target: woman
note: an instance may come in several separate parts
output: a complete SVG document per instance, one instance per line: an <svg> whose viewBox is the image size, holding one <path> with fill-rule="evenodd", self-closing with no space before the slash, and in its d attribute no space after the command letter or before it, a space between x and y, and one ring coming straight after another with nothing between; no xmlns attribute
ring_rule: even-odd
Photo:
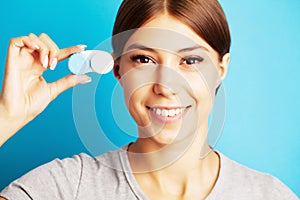
<svg viewBox="0 0 300 200"><path fill-rule="evenodd" d="M114 28L113 46L115 59L114 73L124 90L125 101L130 113L138 125L139 138L135 142L125 146L119 150L93 158L83 154L67 159L53 161L32 171L9 185L0 195L6 199L152 199L298 199L295 195L276 178L247 168L230 160L220 153L212 150L207 142L208 116L213 105L215 95L221 82L225 78L229 61L230 35L226 19L218 2L201 0L189 1L161 1L141 0L133 1L125 0L119 9ZM30 121L39 113L61 92L79 83L86 83L90 81L89 77L72 75L52 84L47 84L41 76L47 67L54 69L57 62L76 52L82 51L84 47L80 46L59 50L53 41L44 34L38 37L32 34L27 37L22 37L12 40L9 48L3 92L1 96L1 113L6 113L1 116L2 143L24 125ZM19 112L25 108L26 113Z"/></svg>

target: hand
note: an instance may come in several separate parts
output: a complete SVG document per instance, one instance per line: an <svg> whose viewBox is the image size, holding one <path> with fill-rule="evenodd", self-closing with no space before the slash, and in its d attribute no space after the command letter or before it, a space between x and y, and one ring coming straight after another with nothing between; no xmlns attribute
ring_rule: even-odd
<svg viewBox="0 0 300 200"><path fill-rule="evenodd" d="M57 63L74 53L83 51L85 47L84 45L75 46L63 49L59 49L55 43L46 34L42 34L38 37L32 33L27 36L11 39L9 46L5 70L2 92L0 96L0 146L9 138L23 126L33 119L47 107L47 105L61 93L69 88L73 87L79 83L82 84L90 82L91 80L88 76L84 75L77 76L75 75L69 75L53 83L47 83L43 77L43 72L48 68L54 69Z"/></svg>

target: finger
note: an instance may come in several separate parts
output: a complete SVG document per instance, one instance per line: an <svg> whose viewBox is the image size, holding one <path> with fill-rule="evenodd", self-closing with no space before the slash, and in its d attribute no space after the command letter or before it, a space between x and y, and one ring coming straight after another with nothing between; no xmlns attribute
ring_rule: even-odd
<svg viewBox="0 0 300 200"><path fill-rule="evenodd" d="M33 34L29 34L29 36L31 39L32 40L39 46L39 49L36 50L39 52L39 58L42 65L46 70L49 65L49 47L47 43L45 43L39 38L35 35Z"/></svg>
<svg viewBox="0 0 300 200"><path fill-rule="evenodd" d="M43 41L49 48L49 57L50 69L53 70L54 70L57 64L57 57L59 52L59 48L58 47L54 42L47 34L43 33L39 36L39 37L41 41Z"/></svg>
<svg viewBox="0 0 300 200"><path fill-rule="evenodd" d="M21 36L23 37L14 38L10 40L9 48L9 52L14 54L18 54L19 53L21 48L25 47L32 50L38 50L39 48L39 47L35 41L30 38L26 36Z"/></svg>
<svg viewBox="0 0 300 200"><path fill-rule="evenodd" d="M60 94L66 90L75 86L78 84L85 84L91 82L91 78L89 76L85 75L69 75L55 82L51 83L48 84L50 91L51 102L53 100Z"/></svg>
<svg viewBox="0 0 300 200"><path fill-rule="evenodd" d="M59 61L63 60L67 58L73 54L76 53L84 51L87 46L85 45L76 45L78 46L74 46L67 48L61 49L59 53L58 60Z"/></svg>

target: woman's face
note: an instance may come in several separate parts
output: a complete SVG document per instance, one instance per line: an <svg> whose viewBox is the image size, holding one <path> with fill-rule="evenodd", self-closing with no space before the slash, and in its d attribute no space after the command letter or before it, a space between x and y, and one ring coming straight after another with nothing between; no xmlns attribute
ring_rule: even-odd
<svg viewBox="0 0 300 200"><path fill-rule="evenodd" d="M220 63L218 59L218 53L209 46L206 42L187 26L174 18L167 15L160 15L155 18L136 30L126 43L123 54L120 58L119 63L119 70L117 76L124 90L125 101L129 111L139 127L139 137L151 140L161 144L169 144L175 141L179 141L188 136L194 136L203 128L207 127L208 117L213 104L216 89L225 77L229 56Z"/></svg>

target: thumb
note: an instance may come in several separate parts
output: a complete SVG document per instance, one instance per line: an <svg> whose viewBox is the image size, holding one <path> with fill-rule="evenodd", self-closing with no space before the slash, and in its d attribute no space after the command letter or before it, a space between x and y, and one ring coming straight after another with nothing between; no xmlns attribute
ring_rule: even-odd
<svg viewBox="0 0 300 200"><path fill-rule="evenodd" d="M53 100L60 94L66 90L75 86L78 84L85 84L91 82L91 78L89 76L85 75L69 75L56 81L48 84L48 85L50 91L50 95L51 101Z"/></svg>

